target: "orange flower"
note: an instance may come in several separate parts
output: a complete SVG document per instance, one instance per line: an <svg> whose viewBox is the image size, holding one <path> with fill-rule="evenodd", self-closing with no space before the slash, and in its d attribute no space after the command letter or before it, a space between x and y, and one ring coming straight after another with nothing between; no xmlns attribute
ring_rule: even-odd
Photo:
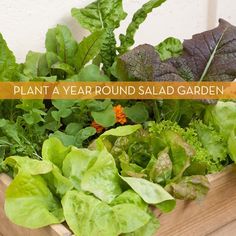
<svg viewBox="0 0 236 236"><path fill-rule="evenodd" d="M97 133L101 133L104 129L104 127L96 123L96 121L94 120L91 125L94 129L95 128Z"/></svg>
<svg viewBox="0 0 236 236"><path fill-rule="evenodd" d="M114 111L116 116L116 120L118 124L119 123L123 125L124 124L127 122L127 119L125 114L123 110L123 107L120 105L118 105L114 107Z"/></svg>

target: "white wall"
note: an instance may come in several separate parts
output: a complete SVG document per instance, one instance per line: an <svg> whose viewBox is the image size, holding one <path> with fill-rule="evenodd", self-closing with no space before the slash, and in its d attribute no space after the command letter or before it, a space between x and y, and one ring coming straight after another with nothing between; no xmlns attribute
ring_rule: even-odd
<svg viewBox="0 0 236 236"><path fill-rule="evenodd" d="M68 25L77 39L80 40L87 32L80 27L77 23L70 15L70 11L72 7L82 7L93 1L91 0L0 0L0 31L8 43L9 46L14 52L18 61L22 63L28 50L39 51L43 51L45 36L47 29L54 26L58 23ZM217 18L222 16L236 25L236 0L167 0L167 2L149 16L147 21L141 26L136 36L136 44L147 43L156 44L165 38L170 36L174 36L181 39L190 38L192 34L200 32L217 25ZM117 34L124 32L128 23L130 22L132 14L143 4L148 0L123 0L125 9L130 15L122 24L120 29Z"/></svg>

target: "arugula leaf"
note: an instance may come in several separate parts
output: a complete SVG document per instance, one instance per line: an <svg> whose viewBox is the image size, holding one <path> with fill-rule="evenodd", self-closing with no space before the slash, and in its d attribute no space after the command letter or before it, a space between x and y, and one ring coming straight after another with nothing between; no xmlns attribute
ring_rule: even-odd
<svg viewBox="0 0 236 236"><path fill-rule="evenodd" d="M13 80L16 73L17 67L15 57L12 52L8 47L6 42L3 38L2 34L0 32L0 81L11 81Z"/></svg>
<svg viewBox="0 0 236 236"><path fill-rule="evenodd" d="M99 52L100 52L101 46L104 40L104 30L100 30L93 33L89 36L85 38L78 44L78 48L77 52L74 56L73 61L77 71L78 73L82 68L82 67L95 57L96 57Z"/></svg>
<svg viewBox="0 0 236 236"><path fill-rule="evenodd" d="M114 212L111 207L110 207L105 203L100 201L92 195L88 195L82 192L72 191L68 191L62 200L62 202L65 218L70 228L77 235L89 236L94 235L113 236L117 236L119 233L119 228L116 222L116 217Z"/></svg>
<svg viewBox="0 0 236 236"><path fill-rule="evenodd" d="M11 183L7 190L6 190L5 209L6 214L9 219L16 224L32 229L63 222L64 220L63 212L60 204L56 198L53 195L47 186L47 184L41 176L33 176L29 174L25 173L19 173Z"/></svg>
<svg viewBox="0 0 236 236"><path fill-rule="evenodd" d="M134 36L136 32L139 27L145 20L147 16L153 9L158 7L162 5L166 0L150 0L141 7L134 15L132 19L132 21L129 25L126 31L126 35L121 34L120 37L121 44L118 50L119 50L120 53L123 53L127 51L134 43Z"/></svg>
<svg viewBox="0 0 236 236"><path fill-rule="evenodd" d="M169 59L173 57L177 57L181 55L183 50L183 46L180 40L172 37L166 39L165 40L155 47L162 61Z"/></svg>
<svg viewBox="0 0 236 236"><path fill-rule="evenodd" d="M123 11L122 0L98 0L81 9L73 8L71 12L73 17L85 28L91 31L92 32L105 28L112 28L114 29L119 27L120 25L120 21L126 18L127 14Z"/></svg>

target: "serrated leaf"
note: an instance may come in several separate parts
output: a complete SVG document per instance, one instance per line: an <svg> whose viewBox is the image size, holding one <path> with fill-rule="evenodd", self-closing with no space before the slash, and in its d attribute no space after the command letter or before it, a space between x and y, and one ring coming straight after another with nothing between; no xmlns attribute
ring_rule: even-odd
<svg viewBox="0 0 236 236"><path fill-rule="evenodd" d="M92 32L94 32L103 28L108 28L106 27L112 28L114 29L119 27L120 23L120 21L124 19L128 15L123 11L122 0L99 0L90 4L84 8L80 9L73 8L72 11L72 16L85 28L91 31Z"/></svg>

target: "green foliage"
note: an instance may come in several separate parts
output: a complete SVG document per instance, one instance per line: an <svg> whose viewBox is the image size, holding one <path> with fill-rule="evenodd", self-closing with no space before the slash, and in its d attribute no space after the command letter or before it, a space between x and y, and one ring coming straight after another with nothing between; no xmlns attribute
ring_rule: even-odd
<svg viewBox="0 0 236 236"><path fill-rule="evenodd" d="M183 50L183 46L180 40L172 37L166 39L165 40L155 47L162 61L175 57L177 57L181 55Z"/></svg>
<svg viewBox="0 0 236 236"><path fill-rule="evenodd" d="M36 228L56 223L61 223L65 217L66 222L70 228L75 234L92 235L100 233L104 235L113 235L126 234L134 232L139 236L144 231L146 236L150 236L159 226L158 222L148 210L148 205L145 201L149 203L166 206L167 202L174 202L174 199L160 186L143 179L124 177L119 176L114 157L109 153L100 138L97 141L97 146L96 150L92 151L88 149L80 149L73 147L65 147L57 138L50 138L44 142L42 154L43 160L32 160L27 157L10 157L5 160L5 165L15 170L15 178L6 191L6 201L5 208L7 216L16 224L31 228ZM125 182L131 187L127 190L123 190L123 186ZM87 227L87 224L91 221L95 223ZM127 134L131 129L131 125L128 129ZM138 129L135 125L133 130ZM168 208L173 204L168 204Z"/></svg>
<svg viewBox="0 0 236 236"><path fill-rule="evenodd" d="M85 28L93 32L98 31L96 30L106 28L110 28L114 29L119 27L120 23L121 20L125 19L127 14L123 11L122 0L98 0L81 9L72 8L72 16Z"/></svg>
<svg viewBox="0 0 236 236"><path fill-rule="evenodd" d="M2 34L0 34L0 81L10 81L14 80L14 77L16 73L17 69L17 65L15 59L15 57L12 52L8 47L4 39L3 38Z"/></svg>
<svg viewBox="0 0 236 236"><path fill-rule="evenodd" d="M132 19L132 21L129 25L126 31L126 35L121 34L120 37L121 44L119 48L119 52L122 53L126 52L134 43L134 36L139 27L145 20L147 16L153 9L158 7L162 5L161 4L165 2L167 0L150 0L141 7L134 15Z"/></svg>

